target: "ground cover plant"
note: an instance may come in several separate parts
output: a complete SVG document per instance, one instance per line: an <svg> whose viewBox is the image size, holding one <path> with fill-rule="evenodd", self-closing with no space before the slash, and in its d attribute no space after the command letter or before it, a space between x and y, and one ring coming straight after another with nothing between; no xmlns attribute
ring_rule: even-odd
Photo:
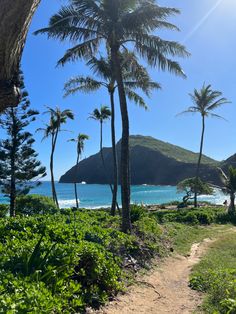
<svg viewBox="0 0 236 314"><path fill-rule="evenodd" d="M165 250L161 240L163 230L152 218L142 217L135 222L136 234L127 235L119 231L120 217L110 217L109 212L82 210L78 212L64 209L61 213L23 217L0 219L0 313L74 313L83 312L86 306L98 307L122 289L125 276L124 268L131 261L138 267L144 265L145 261L157 254L164 254Z"/></svg>
<svg viewBox="0 0 236 314"><path fill-rule="evenodd" d="M207 296L204 301L203 308L204 313L227 314L232 314L236 313L236 267L235 269L236 254L235 250L236 242L235 230L232 230L221 236L219 240L212 244L206 255L194 269L191 277L190 284L192 288L202 292L206 292Z"/></svg>
<svg viewBox="0 0 236 314"><path fill-rule="evenodd" d="M186 208L175 210L162 210L152 213L159 223L174 222L185 223L189 224L202 225L209 225L213 223L229 223L235 220L235 216L227 213L225 207L221 206L209 206L211 205L193 209Z"/></svg>

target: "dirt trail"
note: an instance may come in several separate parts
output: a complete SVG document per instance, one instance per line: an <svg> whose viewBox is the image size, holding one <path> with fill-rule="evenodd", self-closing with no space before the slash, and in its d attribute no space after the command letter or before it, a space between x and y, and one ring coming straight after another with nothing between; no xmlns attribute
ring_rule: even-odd
<svg viewBox="0 0 236 314"><path fill-rule="evenodd" d="M95 313L108 314L140 314L138 313L155 314L169 313L176 314L183 314L192 313L202 303L202 296L198 292L191 290L188 286L189 277L192 266L197 263L212 240L206 238L202 243L194 244L192 246L190 255L187 257L179 256L167 258L162 264L160 268L156 268L150 273L140 279L137 284L130 288L130 290L124 295L119 296L116 300L112 302L107 306Z"/></svg>

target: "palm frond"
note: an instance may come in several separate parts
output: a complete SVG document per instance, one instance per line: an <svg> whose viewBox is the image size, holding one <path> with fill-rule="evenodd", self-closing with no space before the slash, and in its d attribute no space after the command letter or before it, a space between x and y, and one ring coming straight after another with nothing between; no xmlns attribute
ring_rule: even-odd
<svg viewBox="0 0 236 314"><path fill-rule="evenodd" d="M100 82L89 76L86 77L82 76L78 76L73 78L72 78L67 82L65 83L64 88L65 93L64 96L65 97L72 95L78 92L88 93L93 92L97 90L103 86L103 82Z"/></svg>
<svg viewBox="0 0 236 314"><path fill-rule="evenodd" d="M133 102L137 105L145 109L146 110L148 110L148 107L143 98L138 94L132 90L127 87L125 87L125 92L129 100Z"/></svg>

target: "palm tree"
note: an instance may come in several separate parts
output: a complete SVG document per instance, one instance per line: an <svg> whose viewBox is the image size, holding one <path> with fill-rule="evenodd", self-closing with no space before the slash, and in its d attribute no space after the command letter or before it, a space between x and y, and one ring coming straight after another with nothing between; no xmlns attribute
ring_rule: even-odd
<svg viewBox="0 0 236 314"><path fill-rule="evenodd" d="M197 113L201 115L202 124L202 128L200 146L200 150L197 164L196 175L196 186L199 178L200 165L201 163L203 149L205 130L205 119L209 117L218 118L224 119L218 115L212 112L219 107L224 104L229 103L227 99L222 97L222 92L218 91L212 89L211 85L206 85L204 84L200 90L194 89L194 93L190 95L194 106L191 106L185 111L180 114L190 113L194 114ZM197 187L195 186L194 201L194 206L197 207Z"/></svg>
<svg viewBox="0 0 236 314"><path fill-rule="evenodd" d="M92 114L90 114L89 118L93 119L99 122L100 124L100 152L103 165L104 169L105 167L105 162L103 152L103 125L106 120L110 119L111 115L111 113L110 109L106 106L101 106L100 110L95 108Z"/></svg>
<svg viewBox="0 0 236 314"><path fill-rule="evenodd" d="M230 196L230 204L228 209L228 213L230 214L234 214L236 213L235 206L235 202L236 184L236 168L235 168L232 166L231 165L228 169L228 175L220 168L218 168L220 172L221 178L223 185L222 189L224 193L229 194Z"/></svg>
<svg viewBox="0 0 236 314"><path fill-rule="evenodd" d="M61 126L67 122L67 119L74 119L74 115L73 115L72 111L67 109L62 111L57 107L54 109L50 107L46 107L49 109L44 113L50 114L49 124L45 124L45 128L40 128L36 131L43 131L44 133L43 140L49 137L51 137L51 143L50 164L51 184L52 192L52 196L55 203L59 209L59 205L55 186L54 171L54 155L56 147L59 132L61 131Z"/></svg>
<svg viewBox="0 0 236 314"><path fill-rule="evenodd" d="M178 75L185 76L179 64L170 58L174 56L181 57L185 57L189 55L184 46L176 42L163 40L158 36L153 34L154 31L161 29L178 30L176 26L166 21L168 17L180 13L177 9L158 6L154 0L143 1L139 0L70 0L70 4L61 8L58 13L51 17L48 27L37 31L36 34L41 33L46 33L48 37L58 39L62 41L69 40L78 43L66 52L64 56L59 60L58 64L63 65L67 62L82 59L88 60L97 53L100 47L106 47L111 58L112 62L112 68L118 88L122 121L121 158L121 187L122 209L122 231L127 232L131 232L130 207L130 181L129 158L129 121L125 89L121 63L121 53L122 49L132 49L152 66L157 67L162 70L167 70Z"/></svg>
<svg viewBox="0 0 236 314"><path fill-rule="evenodd" d="M118 178L118 170L116 146L115 123L115 103L114 98L117 87L112 69L111 58L103 58L97 59L96 57L92 57L87 63L95 75L99 77L98 79L90 76L85 77L83 76L78 76L70 79L65 85L65 96L72 95L78 92L82 92L86 93L90 92L94 92L103 87L105 87L109 95L111 111L111 133L113 157L113 192L111 210L111 215L115 216L116 204L117 206ZM138 63L134 54L126 51L122 53L122 69L126 94L129 100L133 101L140 106L147 109L144 99L136 92L136 89L141 89L149 97L151 90L160 88L159 84L151 80L146 69Z"/></svg>
<svg viewBox="0 0 236 314"><path fill-rule="evenodd" d="M0 107L0 113L5 109L19 104L21 96L20 91L20 62L25 43L26 38L32 17L40 1L41 0L17 0L13 1L0 0L0 19L1 23L0 34Z"/></svg>
<svg viewBox="0 0 236 314"><path fill-rule="evenodd" d="M79 135L74 139L70 139L69 141L78 143L77 144L77 151L76 168L76 178L77 179L78 170L79 161L83 151L84 151L84 142L89 139L89 137L88 135L79 133ZM74 181L74 187L76 202L76 206L78 210L79 207L78 197L77 188L77 180Z"/></svg>

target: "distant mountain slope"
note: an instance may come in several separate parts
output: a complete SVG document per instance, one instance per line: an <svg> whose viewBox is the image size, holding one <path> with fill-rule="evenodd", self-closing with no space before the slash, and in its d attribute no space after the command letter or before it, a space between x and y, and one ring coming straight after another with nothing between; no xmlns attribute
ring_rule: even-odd
<svg viewBox="0 0 236 314"><path fill-rule="evenodd" d="M196 162L198 158L198 154L180 147L166 142L161 141L149 136L143 136L138 135L134 136L130 136L130 147L140 146L148 148L157 151L170 158L172 158L178 161L186 163L196 163ZM218 162L208 157L203 155L202 158L202 163L209 164L217 164Z"/></svg>
<svg viewBox="0 0 236 314"><path fill-rule="evenodd" d="M130 136L130 143L131 169L131 183L135 185L141 184L164 185L175 185L180 181L186 178L195 176L196 170L196 165L198 154L192 152L177 146L157 140L151 137L143 136ZM112 148L104 148L104 157L106 165L106 172L103 167L100 154L98 153L80 162L78 168L78 176L76 179L76 166L73 167L62 176L60 180L61 183L68 183L85 181L90 184L106 184L112 182L113 173ZM214 183L219 183L218 173L215 166L220 165L220 163L206 156L203 156L203 163L201 167L200 176L205 180ZM120 154L120 142L117 143L118 157Z"/></svg>

